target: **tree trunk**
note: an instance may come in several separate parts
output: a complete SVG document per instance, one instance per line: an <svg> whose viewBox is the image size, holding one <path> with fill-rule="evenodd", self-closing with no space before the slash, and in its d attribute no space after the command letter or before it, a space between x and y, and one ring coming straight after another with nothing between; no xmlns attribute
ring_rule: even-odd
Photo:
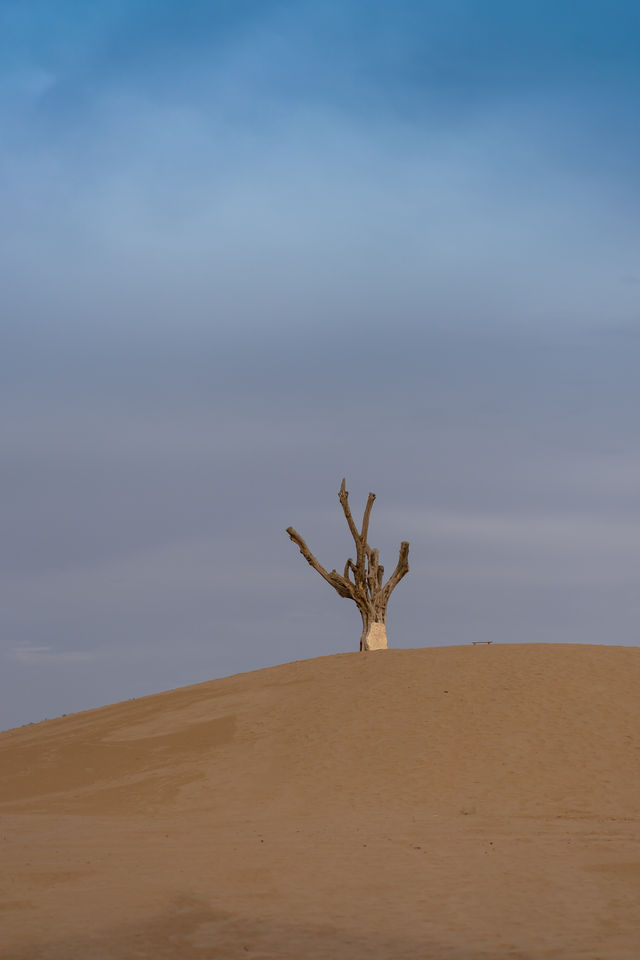
<svg viewBox="0 0 640 960"><path fill-rule="evenodd" d="M360 646L360 651L368 651L379 650L388 648L385 622L369 621L366 624L363 616L363 629L361 637Z"/></svg>

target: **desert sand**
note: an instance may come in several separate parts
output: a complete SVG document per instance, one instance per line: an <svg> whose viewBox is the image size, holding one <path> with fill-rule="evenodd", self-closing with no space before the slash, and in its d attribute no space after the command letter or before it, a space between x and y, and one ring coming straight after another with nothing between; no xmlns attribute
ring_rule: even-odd
<svg viewBox="0 0 640 960"><path fill-rule="evenodd" d="M209 682L0 734L0 957L15 960L193 960L249 958L365 960L503 960L639 960L640 951L640 649L608 646L498 644L349 654L303 661Z"/></svg>

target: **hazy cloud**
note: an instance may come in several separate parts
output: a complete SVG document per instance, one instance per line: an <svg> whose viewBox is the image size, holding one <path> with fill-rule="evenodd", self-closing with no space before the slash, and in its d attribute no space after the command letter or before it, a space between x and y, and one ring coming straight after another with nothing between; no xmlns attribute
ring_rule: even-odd
<svg viewBox="0 0 640 960"><path fill-rule="evenodd" d="M56 650L48 645L41 646L26 644L15 647L9 651L9 659L13 660L23 666L31 666L40 668L47 667L64 666L95 661L99 656L98 652L82 650Z"/></svg>

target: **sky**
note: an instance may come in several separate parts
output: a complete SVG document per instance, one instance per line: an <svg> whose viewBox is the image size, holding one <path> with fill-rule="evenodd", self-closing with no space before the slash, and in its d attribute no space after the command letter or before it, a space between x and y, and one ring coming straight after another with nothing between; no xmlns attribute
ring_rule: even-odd
<svg viewBox="0 0 640 960"><path fill-rule="evenodd" d="M388 633L393 648L464 644L473 641L638 644L640 636L640 310L640 8L634 0L259 0L0 0L0 729L290 660L358 650L360 615L308 567L284 531L293 524L325 566L341 568L353 550L336 495L344 475L356 515L376 491L369 539L391 571L401 540L410 540L410 571L389 602Z"/></svg>

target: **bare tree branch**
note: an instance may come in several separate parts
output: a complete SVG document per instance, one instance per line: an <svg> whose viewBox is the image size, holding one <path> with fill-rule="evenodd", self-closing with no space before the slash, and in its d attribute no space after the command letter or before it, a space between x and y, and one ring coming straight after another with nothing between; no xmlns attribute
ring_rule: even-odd
<svg viewBox="0 0 640 960"><path fill-rule="evenodd" d="M368 529L371 510L374 502L376 498L376 494L369 492L368 498L364 513L363 520L362 529L360 534L360 538L363 543L366 544L368 535Z"/></svg>
<svg viewBox="0 0 640 960"><path fill-rule="evenodd" d="M357 548L360 543L360 536L352 516L348 501L348 492L346 489L346 478L343 478L339 493L339 499L343 509L349 528L354 540Z"/></svg>
<svg viewBox="0 0 640 960"><path fill-rule="evenodd" d="M299 547L300 551L310 565L343 597L348 598L355 599L354 595L353 586L349 581L342 577L334 570L328 572L319 562L311 552L303 538L297 532L293 527L288 527L286 532L288 533L292 541Z"/></svg>
<svg viewBox="0 0 640 960"><path fill-rule="evenodd" d="M377 591L377 567L378 551L374 549L370 549L366 544L367 570L367 585L369 597L373 601Z"/></svg>
<svg viewBox="0 0 640 960"><path fill-rule="evenodd" d="M356 574L356 570L352 559L350 557L346 562L344 570L344 578L351 583L355 582ZM349 571L352 571L354 576L354 581L351 581L349 575Z"/></svg>
<svg viewBox="0 0 640 960"><path fill-rule="evenodd" d="M386 605L391 594L394 589L400 581L409 571L408 555L409 553L409 542L403 541L400 547L398 562L394 571L382 591Z"/></svg>

